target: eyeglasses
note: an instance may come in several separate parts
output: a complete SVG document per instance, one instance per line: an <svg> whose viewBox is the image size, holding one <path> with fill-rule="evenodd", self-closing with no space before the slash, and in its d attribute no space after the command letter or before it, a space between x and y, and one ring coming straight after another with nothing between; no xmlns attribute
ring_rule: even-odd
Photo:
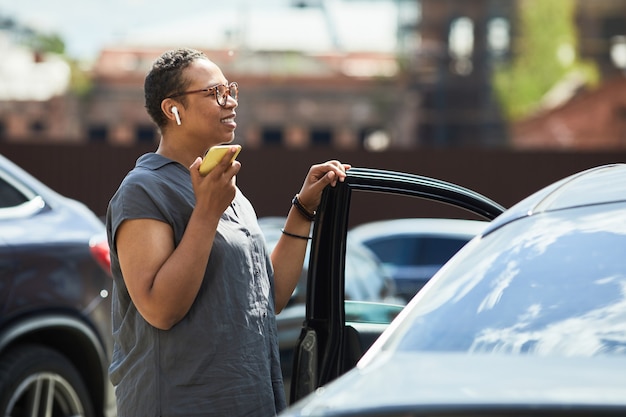
<svg viewBox="0 0 626 417"><path fill-rule="evenodd" d="M214 94L217 102L220 106L225 107L227 103L229 96L237 100L238 96L238 84L235 82L231 82L229 85L222 84L207 88L176 93L167 98L173 98L189 94L198 93L202 92Z"/></svg>

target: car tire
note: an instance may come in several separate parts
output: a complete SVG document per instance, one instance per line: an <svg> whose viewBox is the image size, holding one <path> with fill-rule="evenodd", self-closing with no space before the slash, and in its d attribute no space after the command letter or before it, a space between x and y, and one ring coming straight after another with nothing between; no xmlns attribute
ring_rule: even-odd
<svg viewBox="0 0 626 417"><path fill-rule="evenodd" d="M0 415L4 416L21 417L36 415L51 415L57 417L79 416L84 417L94 417L93 407L86 386L77 370L67 358L58 352L49 348L37 345L26 345L14 348L1 356L0 361Z"/></svg>

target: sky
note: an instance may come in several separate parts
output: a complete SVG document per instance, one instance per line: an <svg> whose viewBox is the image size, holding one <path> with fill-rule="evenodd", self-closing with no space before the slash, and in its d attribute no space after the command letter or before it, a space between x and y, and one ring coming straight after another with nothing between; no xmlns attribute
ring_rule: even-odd
<svg viewBox="0 0 626 417"><path fill-rule="evenodd" d="M0 0L0 17L14 19L17 23L32 27L43 32L58 33L65 42L67 54L78 59L94 59L103 47L112 45L136 33L170 25L178 21L182 21L201 14L208 16L206 24L210 25L212 19L220 19L220 13L226 10L249 10L262 5L266 11L289 3L287 0L114 0Z"/></svg>

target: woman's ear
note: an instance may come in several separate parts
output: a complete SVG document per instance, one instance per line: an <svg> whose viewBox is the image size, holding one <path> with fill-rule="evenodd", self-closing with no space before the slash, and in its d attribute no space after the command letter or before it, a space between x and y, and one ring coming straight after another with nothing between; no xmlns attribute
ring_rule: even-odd
<svg viewBox="0 0 626 417"><path fill-rule="evenodd" d="M179 110L177 106L175 101L168 99L162 101L161 105L161 109L165 115L168 119L176 121L177 125L182 125Z"/></svg>

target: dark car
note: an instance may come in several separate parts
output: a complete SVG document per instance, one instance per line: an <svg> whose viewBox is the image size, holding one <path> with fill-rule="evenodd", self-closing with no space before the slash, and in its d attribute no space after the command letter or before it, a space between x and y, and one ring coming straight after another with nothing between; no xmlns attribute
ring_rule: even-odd
<svg viewBox="0 0 626 417"><path fill-rule="evenodd" d="M0 415L16 417L37 416L115 416L114 393L107 374L112 345L111 332L110 293L112 286L108 245L103 222L81 203L58 194L5 158L0 155Z"/></svg>
<svg viewBox="0 0 626 417"><path fill-rule="evenodd" d="M327 313L341 307L337 302L325 303L314 289L307 303L327 312L311 311L307 320L326 319L323 328L308 320L303 333L306 345L299 345L302 360L292 383L296 392L302 393L325 386L294 404L283 416L608 416L626 415L626 199L626 164L616 164L590 169L563 179L528 197L495 219L448 262L411 301L360 360L356 367L339 376L348 367L333 357L342 356L350 341L341 335L348 327L341 314ZM324 284L327 299L337 300L341 280L334 276ZM307 355L315 357L319 362L306 361ZM330 191L327 200L337 204ZM304 367L306 363L312 366L308 373Z"/></svg>
<svg viewBox="0 0 626 417"><path fill-rule="evenodd" d="M409 301L444 264L470 240L485 228L489 222L478 220L443 218L402 218L374 221L358 225L349 230L349 236L360 242L373 252L380 260L389 276L394 280L397 295Z"/></svg>

